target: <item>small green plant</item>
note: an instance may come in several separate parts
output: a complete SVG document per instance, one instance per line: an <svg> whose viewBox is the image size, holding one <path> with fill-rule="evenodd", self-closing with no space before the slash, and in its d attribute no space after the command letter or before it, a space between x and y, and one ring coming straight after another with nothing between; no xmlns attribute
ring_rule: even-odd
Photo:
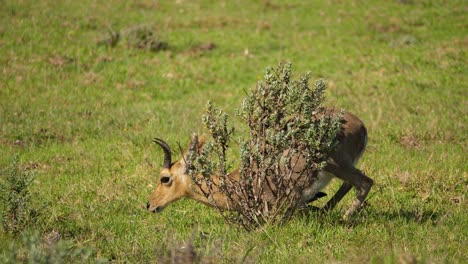
<svg viewBox="0 0 468 264"><path fill-rule="evenodd" d="M208 103L206 113L203 119L215 142L210 142L201 150L191 149L189 157L189 173L206 197L210 200L217 189L225 193L234 213L222 212L227 219L232 220L249 230L267 223L283 222L289 219L299 203L302 191L315 180L317 172L324 166L329 154L337 144L337 133L341 125L342 112L337 114L322 106L326 86L324 80L318 80L313 87L309 87L310 74L306 74L298 80L291 80L291 64L280 64L274 69L267 69L264 81L258 83L256 87L249 92L239 112L239 116L249 128L249 137L240 140L240 179L234 179L228 176L226 166L226 153L230 139L234 129L227 126L227 114ZM212 173L220 176L219 183L213 182ZM208 188L201 188L205 183Z"/></svg>
<svg viewBox="0 0 468 264"><path fill-rule="evenodd" d="M155 253L156 254L158 263L171 264L200 263L198 264L221 263L258 263L257 252L252 248L245 252L223 252L223 241L221 240L208 241L203 238L203 232L199 238L194 234L186 240L167 239L167 247L161 248L159 246Z"/></svg>
<svg viewBox="0 0 468 264"><path fill-rule="evenodd" d="M117 45L122 39L125 40L127 47L130 48L141 49L156 52L169 49L167 41L163 40L159 34L152 28L148 26L141 25L128 28L121 31L115 31L110 28L108 30L108 36L105 37L97 42L98 45L113 47Z"/></svg>
<svg viewBox="0 0 468 264"><path fill-rule="evenodd" d="M3 263L66 263L104 263L104 261L95 258L95 253L93 249L74 246L70 241L60 239L60 236L57 232L53 231L42 238L37 232L23 234L21 243L11 243L8 251L4 252L0 255L0 262Z"/></svg>
<svg viewBox="0 0 468 264"><path fill-rule="evenodd" d="M20 169L18 165L18 157L15 157L12 163L5 168L0 170L0 198L2 202L1 205L1 220L4 231L8 233L18 233L22 231L37 218L38 213L36 210L31 208L31 195L29 190L29 186L34 178L34 173L25 169Z"/></svg>

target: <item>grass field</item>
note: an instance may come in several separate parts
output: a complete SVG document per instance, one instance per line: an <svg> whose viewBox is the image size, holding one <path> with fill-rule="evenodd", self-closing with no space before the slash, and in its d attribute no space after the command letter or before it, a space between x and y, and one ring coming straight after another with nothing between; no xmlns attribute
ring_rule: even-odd
<svg viewBox="0 0 468 264"><path fill-rule="evenodd" d="M34 232L43 240L53 234L68 242L62 250L70 261L80 261L80 255L72 256L72 250L88 249L93 252L88 262L98 259L121 263L164 262L185 241L189 241L203 261L230 263L331 263L466 263L468 258L467 151L468 94L466 57L468 25L466 1L395 0L389 1L210 1L54 1L2 0L0 7L0 168L15 166L21 171L35 174L26 190L31 194L31 202L22 204L27 214L17 233L4 228L0 233L0 246L3 258L21 261L31 257L32 248L24 241ZM217 212L192 201L184 200L172 205L160 214L151 214L143 208L157 182L163 152L150 140L160 136L177 150L177 142L186 145L191 132L204 132L201 116L208 99L227 111L240 136L246 132L236 115L246 91L262 79L266 67L274 66L281 61L290 61L297 76L311 70L313 79L324 78L328 81L327 104L353 112L367 124L370 144L358 167L375 180L366 209L347 223L340 222L340 215L351 203L351 193L328 215L313 214L297 217L284 226L270 226L255 232L248 232L226 224ZM158 52L132 47L124 33L140 25L150 28L157 38L168 43L168 48ZM97 45L98 41L109 36L109 29L124 32L115 46ZM50 247L39 241L38 254L54 254ZM325 190L330 196L338 186L337 181ZM10 214L2 210L3 224L11 220ZM2 183L6 184L7 173L2 168ZM9 189L3 188L1 192L7 196ZM239 154L234 152L233 165ZM324 199L315 203L322 206Z"/></svg>

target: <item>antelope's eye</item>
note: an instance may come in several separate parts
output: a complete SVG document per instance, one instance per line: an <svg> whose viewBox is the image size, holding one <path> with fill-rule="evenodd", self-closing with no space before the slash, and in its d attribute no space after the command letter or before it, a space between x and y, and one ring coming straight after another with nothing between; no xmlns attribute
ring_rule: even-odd
<svg viewBox="0 0 468 264"><path fill-rule="evenodd" d="M170 182L170 177L168 176L162 176L160 180L162 184L166 184Z"/></svg>

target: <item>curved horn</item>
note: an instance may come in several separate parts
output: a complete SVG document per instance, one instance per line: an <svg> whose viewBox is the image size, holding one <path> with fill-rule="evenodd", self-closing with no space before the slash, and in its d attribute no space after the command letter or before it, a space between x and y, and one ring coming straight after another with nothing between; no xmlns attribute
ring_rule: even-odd
<svg viewBox="0 0 468 264"><path fill-rule="evenodd" d="M169 146L166 142L161 139L157 138L154 138L153 141L154 142L160 146L164 151L164 160L163 167L169 169L171 166L171 150Z"/></svg>

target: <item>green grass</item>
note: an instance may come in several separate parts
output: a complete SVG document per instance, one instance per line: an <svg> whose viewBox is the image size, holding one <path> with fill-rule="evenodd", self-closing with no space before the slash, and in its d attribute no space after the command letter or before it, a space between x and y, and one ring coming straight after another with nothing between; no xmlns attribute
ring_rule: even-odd
<svg viewBox="0 0 468 264"><path fill-rule="evenodd" d="M38 219L28 228L44 235L54 230L76 247L94 248L97 257L118 262L153 262L177 241L192 240L196 250L209 259L222 259L227 263L243 260L264 263L356 262L391 263L412 260L440 263L463 263L467 260L468 214L466 201L467 185L467 83L466 50L468 45L466 11L468 7L465 1L325 1L229 1L76 1L7 1L0 6L0 167L8 167L16 154L20 157L20 168L33 170L36 175L30 186L32 208L40 208ZM328 80L328 104L346 109L358 115L367 124L370 138L368 149L358 166L376 182L370 195L369 206L350 223L340 223L340 213L350 205L351 194L329 215L314 214L296 218L285 226L274 226L250 233L227 225L215 211L191 201L180 201L159 214L150 213L142 209L156 184L163 153L150 140L160 136L176 148L178 142L186 144L192 132L203 132L201 116L208 98L227 111L233 124L240 120L234 115L247 90L263 77L265 67L274 66L280 61L290 61L297 76L310 70L314 79L322 77ZM169 43L170 49L156 53L126 47L124 41L113 48L95 45L107 33L107 29L122 30L136 25L150 25ZM21 243L21 237L1 232L0 247L6 253L12 243ZM208 51L197 49L197 45L213 42L217 48ZM331 195L338 186L336 182L325 191ZM236 125L240 136L246 128Z"/></svg>

